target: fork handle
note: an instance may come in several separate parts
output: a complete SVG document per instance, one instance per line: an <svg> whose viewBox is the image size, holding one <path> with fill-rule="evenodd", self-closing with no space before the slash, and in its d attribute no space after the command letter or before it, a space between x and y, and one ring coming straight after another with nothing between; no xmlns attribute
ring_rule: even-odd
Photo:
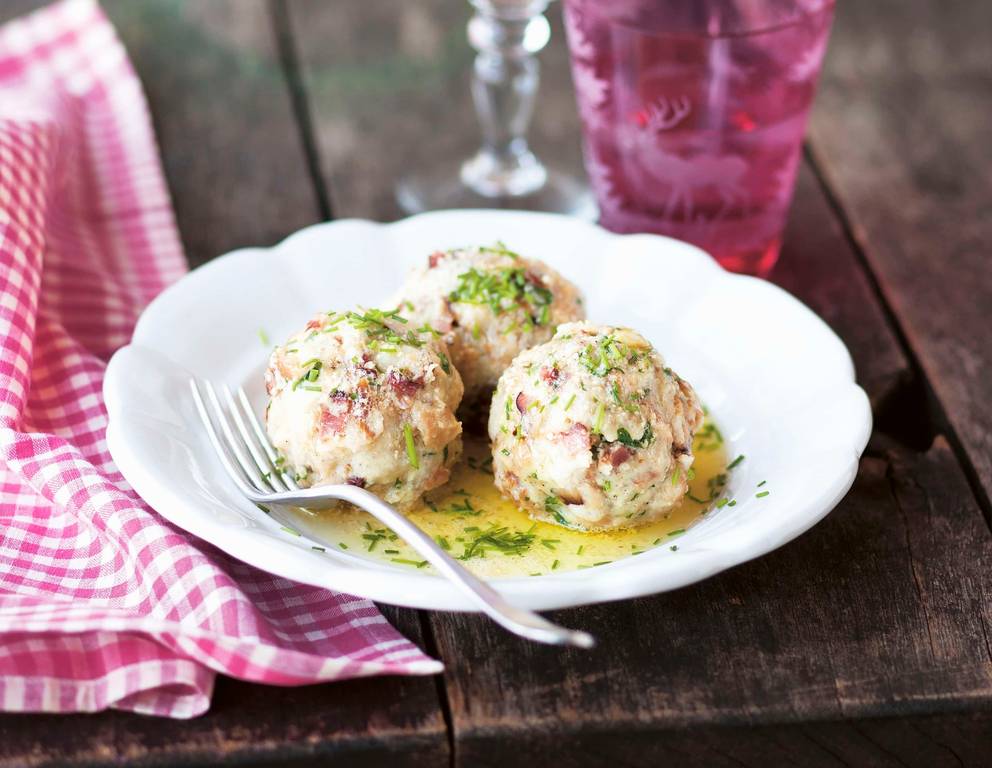
<svg viewBox="0 0 992 768"><path fill-rule="evenodd" d="M320 499L333 498L351 503L365 510L394 531L421 556L437 569L439 573L459 587L476 602L482 611L507 630L522 637L542 643L590 648L595 644L594 638L584 631L572 630L553 624L532 611L518 607L509 602L498 592L473 574L441 548L431 537L402 514L370 492L351 485L334 485L302 489L297 492L279 494L281 503L313 508L320 506Z"/></svg>

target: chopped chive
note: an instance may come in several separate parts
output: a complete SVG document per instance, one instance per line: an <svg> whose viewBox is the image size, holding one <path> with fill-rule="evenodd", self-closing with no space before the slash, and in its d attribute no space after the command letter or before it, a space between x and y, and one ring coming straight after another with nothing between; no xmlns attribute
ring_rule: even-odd
<svg viewBox="0 0 992 768"><path fill-rule="evenodd" d="M756 498L762 498L769 495L771 493L768 491L763 491L756 494Z"/></svg>
<svg viewBox="0 0 992 768"><path fill-rule="evenodd" d="M281 530L282 530L295 536L301 536L301 533L293 529L286 526L281 526Z"/></svg>
<svg viewBox="0 0 992 768"><path fill-rule="evenodd" d="M671 537L681 535L685 533L686 529L682 528L669 532L666 536Z"/></svg>
<svg viewBox="0 0 992 768"><path fill-rule="evenodd" d="M310 549L322 552L326 552L326 549L323 547L314 545L310 547L312 548Z"/></svg>
<svg viewBox="0 0 992 768"><path fill-rule="evenodd" d="M343 542L339 542L339 547L346 550L348 549L348 545Z"/></svg>
<svg viewBox="0 0 992 768"><path fill-rule="evenodd" d="M732 470L745 460L745 456L742 454L736 457L727 467L728 470Z"/></svg>
<svg viewBox="0 0 992 768"><path fill-rule="evenodd" d="M576 394L573 394L567 402L564 408L565 411L568 411L574 402L576 398Z"/></svg>
<svg viewBox="0 0 992 768"><path fill-rule="evenodd" d="M656 546L661 542L661 538L656 538L653 542L652 546Z"/></svg>
<svg viewBox="0 0 992 768"><path fill-rule="evenodd" d="M593 562L593 567L599 566L611 563L613 561L610 560L606 561L602 561L594 563Z"/></svg>
<svg viewBox="0 0 992 768"><path fill-rule="evenodd" d="M258 336L263 346L269 347L270 343L270 340L268 335L263 328L258 328Z"/></svg>
<svg viewBox="0 0 992 768"><path fill-rule="evenodd" d="M605 411L606 407L605 403L601 403L597 412L593 428L593 432L596 434L602 434L601 430L603 421L605 416Z"/></svg>
<svg viewBox="0 0 992 768"><path fill-rule="evenodd" d="M472 330L472 336L474 340L478 340L481 336L481 332L478 323L474 323Z"/></svg>
<svg viewBox="0 0 992 768"><path fill-rule="evenodd" d="M559 567L560 561L556 559L556 560L553 561L551 568L552 570L556 570Z"/></svg>
<svg viewBox="0 0 992 768"><path fill-rule="evenodd" d="M582 554L584 549L584 545L580 545L577 550L576 553L577 555L581 555Z"/></svg>
<svg viewBox="0 0 992 768"><path fill-rule="evenodd" d="M391 554L389 555L399 554L399 550L391 549L382 550L384 554Z"/></svg>
<svg viewBox="0 0 992 768"><path fill-rule="evenodd" d="M757 487L759 487L759 488L763 486L767 483L767 480L764 480L757 484Z"/></svg>
<svg viewBox="0 0 992 768"><path fill-rule="evenodd" d="M413 431L411 425L407 423L403 428L407 455L410 465L415 469L419 469L419 459L414 440Z"/></svg>

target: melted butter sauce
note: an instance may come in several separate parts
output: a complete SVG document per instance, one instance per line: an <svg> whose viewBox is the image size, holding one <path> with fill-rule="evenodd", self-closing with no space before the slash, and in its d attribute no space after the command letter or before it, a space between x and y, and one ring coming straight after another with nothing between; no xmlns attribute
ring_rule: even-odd
<svg viewBox="0 0 992 768"><path fill-rule="evenodd" d="M720 497L727 480L727 456L720 431L708 420L695 439L693 473L688 496L662 520L639 527L606 532L585 533L534 520L498 492L493 481L488 441L466 436L465 455L447 484L427 494L425 503L408 514L409 518L441 544L475 574L486 578L509 577L557 573L600 565L659 547L676 548L678 537L721 501ZM312 513L300 509L298 514L305 517L307 527L347 552L406 567L434 570L403 541L368 514L350 506ZM472 544L492 530L497 532L497 541L515 540L519 545L508 548Z"/></svg>

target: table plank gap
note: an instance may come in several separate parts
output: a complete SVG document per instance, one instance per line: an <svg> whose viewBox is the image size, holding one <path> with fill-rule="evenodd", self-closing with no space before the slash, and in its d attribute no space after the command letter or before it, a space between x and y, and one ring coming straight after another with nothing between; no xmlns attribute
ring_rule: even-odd
<svg viewBox="0 0 992 768"><path fill-rule="evenodd" d="M290 12L285 0L268 0L278 50L297 123L311 181L314 189L321 218L328 221L334 218L330 190L324 175L320 159L320 152L314 137L311 109L305 85L301 76L297 47L289 17Z"/></svg>
<svg viewBox="0 0 992 768"><path fill-rule="evenodd" d="M992 521L992 393L988 372L992 367L992 336L988 332L992 294L992 270L988 270L988 243L992 241L992 189L987 182L992 175L992 123L986 118L992 109L992 50L977 31L992 27L992 4L980 3L905 2L882 0L875 3L838 3L835 27L811 124L810 143L829 188L848 217L851 235L861 248L885 300L897 319L903 336L935 396L951 442L960 456L990 528Z"/></svg>
<svg viewBox="0 0 992 768"><path fill-rule="evenodd" d="M714 727L779 726L784 735L797 723L845 722L863 724L880 717L924 718L992 708L992 661L985 641L992 621L992 539L951 448L939 437L927 453L918 454L894 444L879 458L865 457L854 490L826 520L784 548L696 585L669 594L558 613L558 621L594 632L601 643L591 652L544 648L505 635L477 615L435 613L430 620L444 661L456 740L456 765L496 765L509 758L503 743L544 752L574 737L629 757L630 733L645 734L635 742L665 744L670 733L705 732Z"/></svg>
<svg viewBox="0 0 992 768"><path fill-rule="evenodd" d="M858 381L866 391L876 413L885 412L888 404L904 400L906 391L911 391L913 377L910 364L889 321L872 290L867 274L852 245L845 236L841 221L825 196L808 157L800 164L793 203L783 240L782 254L769 279L790 292L809 306L845 341L854 362ZM922 449L928 447L934 435L933 428L920 424L922 434L911 439L907 434L899 434L902 440Z"/></svg>
<svg viewBox="0 0 992 768"><path fill-rule="evenodd" d="M810 165L824 194L842 227L847 241L860 262L877 303L884 313L887 326L896 337L902 354L910 366L911 376L900 388L889 395L891 399L875 404L875 430L895 437L905 444L921 451L938 432L946 436L955 453L982 511L987 524L992 531L992 504L973 461L944 405L932 386L897 314L891 305L876 271L866 253L867 244L855 234L851 218L827 177L825 160L819 157L815 147L807 146L807 155ZM917 419L906 419L906 413L912 413Z"/></svg>

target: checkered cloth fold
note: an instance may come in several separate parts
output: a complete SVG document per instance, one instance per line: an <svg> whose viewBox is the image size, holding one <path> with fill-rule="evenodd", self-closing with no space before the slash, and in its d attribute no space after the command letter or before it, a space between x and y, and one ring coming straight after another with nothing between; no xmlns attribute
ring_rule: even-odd
<svg viewBox="0 0 992 768"><path fill-rule="evenodd" d="M131 490L111 461L105 441L106 413L100 392L107 359L128 338L142 306L186 269L143 94L124 50L99 7L91 0L68 0L0 27L0 709L12 711L92 711L109 707L175 717L192 717L207 710L216 672L269 684L294 685L366 675L435 673L441 667L396 632L369 601L288 582L245 566L163 521Z"/></svg>

